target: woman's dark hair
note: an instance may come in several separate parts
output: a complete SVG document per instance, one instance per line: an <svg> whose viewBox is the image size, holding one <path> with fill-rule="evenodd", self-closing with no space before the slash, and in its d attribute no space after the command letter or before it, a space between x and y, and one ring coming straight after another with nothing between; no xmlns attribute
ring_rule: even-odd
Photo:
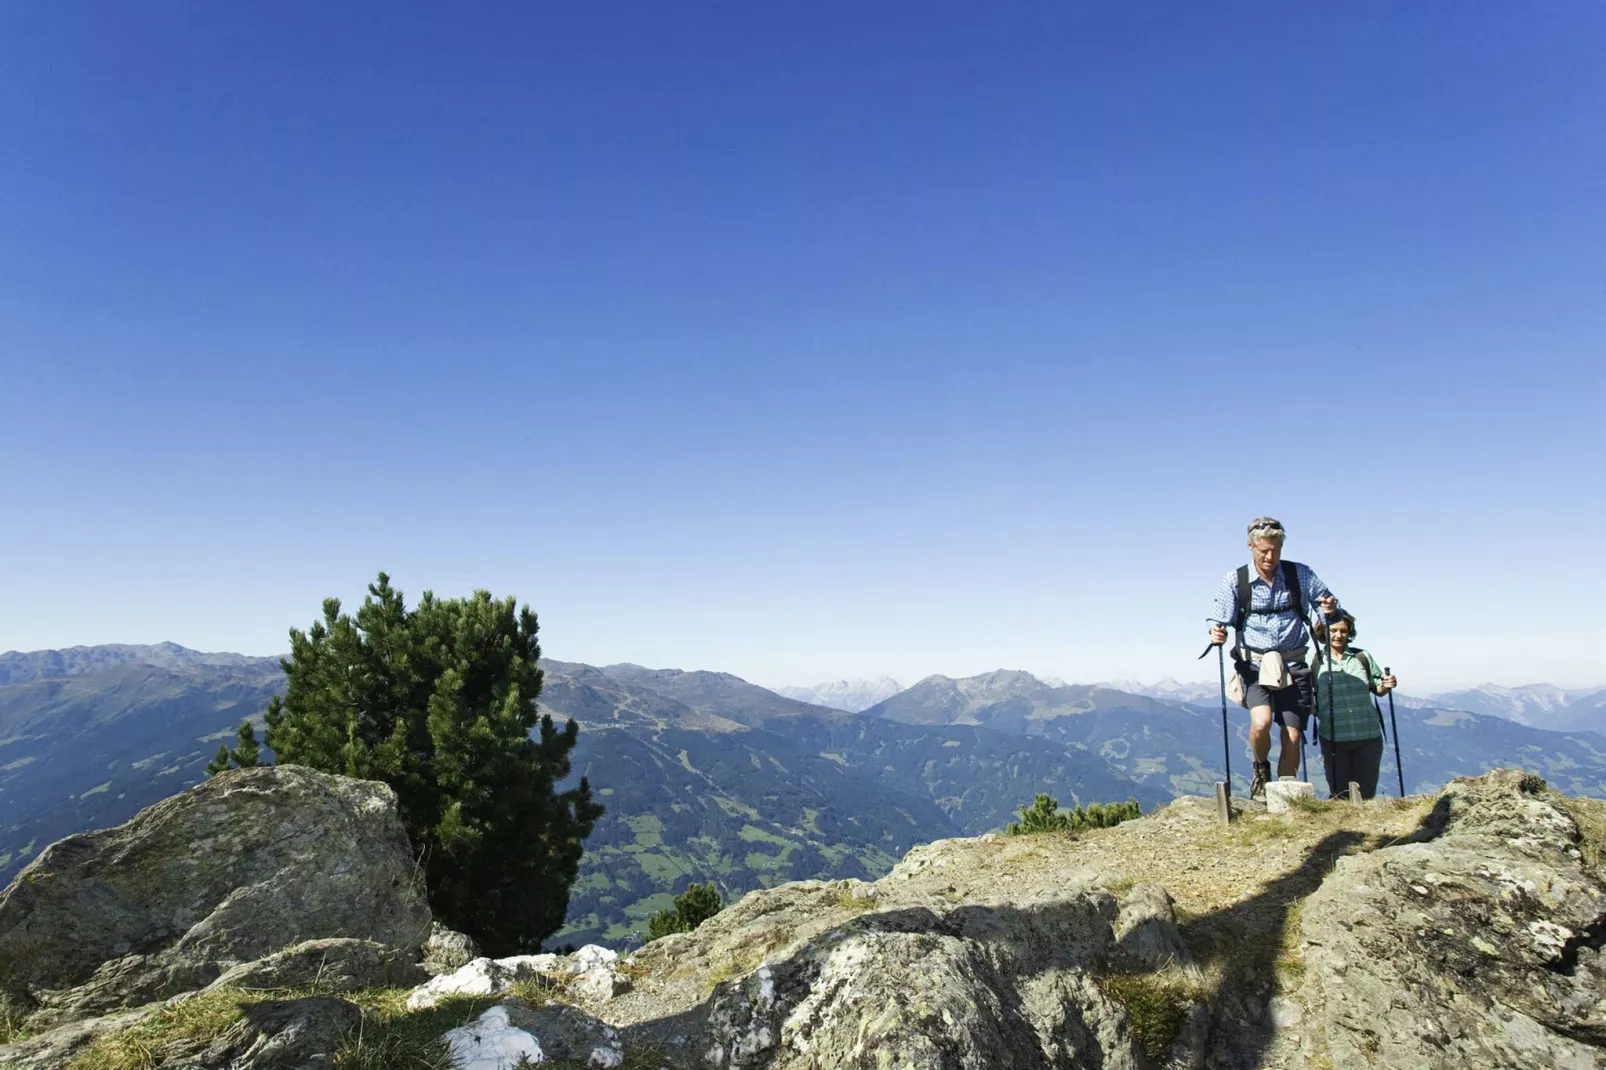
<svg viewBox="0 0 1606 1070"><path fill-rule="evenodd" d="M1340 610L1338 620L1347 623L1350 629L1350 641L1354 640L1358 634L1358 628L1353 615L1346 610ZM1315 631L1318 641L1325 643L1329 641L1327 622L1323 621L1317 624Z"/></svg>

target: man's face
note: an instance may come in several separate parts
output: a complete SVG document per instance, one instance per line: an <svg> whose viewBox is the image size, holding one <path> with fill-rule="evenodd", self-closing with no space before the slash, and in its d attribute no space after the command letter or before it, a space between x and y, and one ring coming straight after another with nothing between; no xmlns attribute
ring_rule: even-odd
<svg viewBox="0 0 1606 1070"><path fill-rule="evenodd" d="M1252 559L1258 571L1264 574L1269 573L1279 565L1283 541L1262 538L1251 540L1248 544L1252 554Z"/></svg>

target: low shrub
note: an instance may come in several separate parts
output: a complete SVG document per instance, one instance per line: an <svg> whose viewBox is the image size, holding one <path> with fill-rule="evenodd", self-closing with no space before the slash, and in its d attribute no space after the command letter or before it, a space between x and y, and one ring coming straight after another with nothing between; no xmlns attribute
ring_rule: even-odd
<svg viewBox="0 0 1606 1070"><path fill-rule="evenodd" d="M1093 803L1086 806L1078 805L1074 810L1060 811L1057 799L1039 792L1031 806L1020 807L1020 822L1011 822L1006 827L1007 835L1025 835L1058 831L1078 832L1087 829L1112 827L1124 821L1141 816L1141 808L1134 797L1123 803Z"/></svg>

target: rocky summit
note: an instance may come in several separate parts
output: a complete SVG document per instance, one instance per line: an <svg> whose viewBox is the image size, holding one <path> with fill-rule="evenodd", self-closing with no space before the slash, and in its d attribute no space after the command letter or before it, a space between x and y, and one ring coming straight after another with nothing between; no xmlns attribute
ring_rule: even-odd
<svg viewBox="0 0 1606 1070"><path fill-rule="evenodd" d="M1280 815L1243 802L1225 827L1205 799L1186 798L1116 828L940 841L914 849L880 881L798 882L751 893L692 932L663 938L626 957L593 945L571 954L484 959L466 938L430 925L387 788L286 767L225 774L114 829L64 841L43 853L0 897L0 981L7 998L0 1066L107 1068L425 1067L506 1070L519 1065L735 1070L823 1068L1292 1068L1606 1067L1606 803L1564 797L1518 770L1454 781L1435 795L1365 804L1299 802Z"/></svg>

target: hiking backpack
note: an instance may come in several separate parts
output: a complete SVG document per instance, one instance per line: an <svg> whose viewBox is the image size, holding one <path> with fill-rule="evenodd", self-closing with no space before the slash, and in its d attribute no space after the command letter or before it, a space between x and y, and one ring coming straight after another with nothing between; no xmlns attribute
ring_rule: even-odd
<svg viewBox="0 0 1606 1070"><path fill-rule="evenodd" d="M1244 650L1248 649L1242 636L1251 611L1258 615L1278 615L1292 611L1302 622L1305 618L1305 609L1296 564L1285 560L1280 563L1286 591L1289 597L1289 606L1250 611L1250 565L1239 566L1236 574L1237 590L1237 601L1233 623L1238 636L1238 646Z"/></svg>

